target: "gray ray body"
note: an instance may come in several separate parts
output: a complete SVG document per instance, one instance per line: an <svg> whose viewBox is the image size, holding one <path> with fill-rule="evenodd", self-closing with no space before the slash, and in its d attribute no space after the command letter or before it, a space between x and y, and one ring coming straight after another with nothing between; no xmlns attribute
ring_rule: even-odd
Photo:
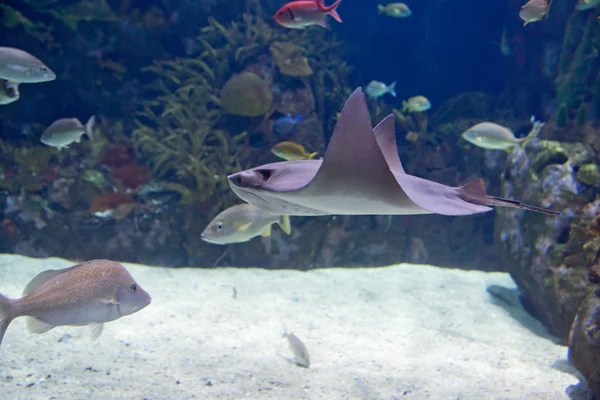
<svg viewBox="0 0 600 400"><path fill-rule="evenodd" d="M334 215L412 215L416 214L469 215L490 211L492 206L515 207L550 214L559 214L558 212L524 204L518 201L493 197L486 194L483 179L477 179L462 187L452 187L407 174L402 167L397 150L394 128L394 115L387 116L374 130L371 125L369 114L362 89L358 88L349 98L341 113L323 160L306 160L271 163L230 175L228 179L231 189L242 199L268 213L303 216Z"/></svg>

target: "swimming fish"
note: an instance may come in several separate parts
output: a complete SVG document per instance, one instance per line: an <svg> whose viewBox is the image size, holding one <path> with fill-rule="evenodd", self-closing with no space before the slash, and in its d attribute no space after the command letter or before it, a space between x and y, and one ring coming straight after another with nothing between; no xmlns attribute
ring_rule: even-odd
<svg viewBox="0 0 600 400"><path fill-rule="evenodd" d="M436 214L457 216L477 214L490 211L496 206L518 208L557 216L559 212L522 203L516 200L499 198L486 194L484 180L477 179L461 187L452 187L407 174L401 164L396 145L394 115L390 114L373 129L370 120L370 115L362 89L358 87L348 99L337 122L323 160L287 161L267 164L232 174L227 177L230 187L238 197L267 213L278 215L316 216L321 215L399 215Z"/></svg>
<svg viewBox="0 0 600 400"><path fill-rule="evenodd" d="M581 11L587 10L593 8L598 5L600 4L600 0L578 0L575 6L575 9Z"/></svg>
<svg viewBox="0 0 600 400"><path fill-rule="evenodd" d="M289 344L289 348L292 352L294 354L294 358L293 362L297 365L305 368L309 368L310 364L310 357L308 352L303 342L296 336L291 332L287 334L287 330L284 334L288 340Z"/></svg>
<svg viewBox="0 0 600 400"><path fill-rule="evenodd" d="M391 17L401 18L405 18L411 16L412 14L411 10L406 4L402 3L390 3L384 6L382 5L377 6L380 14L384 14Z"/></svg>
<svg viewBox="0 0 600 400"><path fill-rule="evenodd" d="M4 105L12 103L16 101L20 98L20 93L18 87L19 83L9 81L4 79L0 79L0 105Z"/></svg>
<svg viewBox="0 0 600 400"><path fill-rule="evenodd" d="M302 145L292 142L288 141L284 141L279 143L272 148L272 153L281 158L288 161L299 160L309 160L315 157L319 152L307 153L306 149Z"/></svg>
<svg viewBox="0 0 600 400"><path fill-rule="evenodd" d="M286 138L290 136L295 130L298 124L304 120L297 111L295 116L288 115L277 118L273 123L273 131L280 137Z"/></svg>
<svg viewBox="0 0 600 400"><path fill-rule="evenodd" d="M508 35L506 26L503 27L503 28L500 45L500 53L506 56L510 56L511 52L509 38L508 40Z"/></svg>
<svg viewBox="0 0 600 400"><path fill-rule="evenodd" d="M286 234L291 234L291 227L289 217L285 215L277 215L267 214L250 204L240 204L231 207L218 214L207 226L201 235L201 239L210 243L223 245L225 244L245 242L260 235L264 237L270 236L271 232L271 225L277 223Z"/></svg>
<svg viewBox="0 0 600 400"><path fill-rule="evenodd" d="M82 135L86 134L90 139L94 139L93 129L95 122L95 116L91 116L85 126L76 118L64 118L56 121L46 128L41 137L41 142L49 146L60 148L64 148L74 142L79 143Z"/></svg>
<svg viewBox="0 0 600 400"><path fill-rule="evenodd" d="M44 271L36 276L26 287L21 299L10 299L0 294L0 345L9 324L16 318L25 316L29 317L27 323L29 331L35 333L44 333L58 326L73 325L89 325L92 329L92 339L94 340L102 334L103 324L137 312L151 303L151 296L139 286L122 264L113 261L99 259L85 262L65 269Z"/></svg>
<svg viewBox="0 0 600 400"><path fill-rule="evenodd" d="M22 50L9 47L0 47L0 79L5 79L13 82L24 83L34 83L50 81L56 79L56 74L41 61L32 55Z"/></svg>
<svg viewBox="0 0 600 400"><path fill-rule="evenodd" d="M529 0L521 9L519 13L519 17L524 21L524 26L529 23L538 21L544 18L547 14L549 12L550 6L546 0Z"/></svg>
<svg viewBox="0 0 600 400"><path fill-rule="evenodd" d="M308 26L317 25L328 28L326 19L327 15L331 15L335 20L341 23L342 20L336 11L342 0L338 0L330 6L325 6L322 0L297 0L288 3L279 9L274 16L276 22L285 27L295 29L302 29Z"/></svg>
<svg viewBox="0 0 600 400"><path fill-rule="evenodd" d="M382 82L373 80L366 86L365 91L368 96L372 98L376 98L382 96L387 93L391 94L392 96L396 97L395 87L396 85L396 81L389 85L389 86Z"/></svg>
<svg viewBox="0 0 600 400"><path fill-rule="evenodd" d="M402 112L422 112L431 109L431 104L427 98L423 96L415 96L410 98L406 101L403 101L402 106Z"/></svg>
<svg viewBox="0 0 600 400"><path fill-rule="evenodd" d="M509 128L490 122L485 122L477 124L470 128L462 134L462 137L469 142L481 148L495 150L505 150L511 147L516 146L523 145L537 136L544 124L532 118L533 125L531 130L527 136L517 139Z"/></svg>

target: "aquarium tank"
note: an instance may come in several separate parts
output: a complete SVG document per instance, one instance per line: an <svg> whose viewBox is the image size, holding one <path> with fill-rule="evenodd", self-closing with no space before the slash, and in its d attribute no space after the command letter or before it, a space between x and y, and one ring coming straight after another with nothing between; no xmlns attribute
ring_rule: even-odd
<svg viewBox="0 0 600 400"><path fill-rule="evenodd" d="M1 0L0 11L0 400L213 399L347 399L370 400L600 399L600 0L379 0Z"/></svg>

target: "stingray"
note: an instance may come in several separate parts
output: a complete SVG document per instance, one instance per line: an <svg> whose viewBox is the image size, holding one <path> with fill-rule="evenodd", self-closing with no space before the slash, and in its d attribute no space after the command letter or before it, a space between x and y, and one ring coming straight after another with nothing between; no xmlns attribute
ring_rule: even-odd
<svg viewBox="0 0 600 400"><path fill-rule="evenodd" d="M553 215L561 214L556 211L525 204L518 201L486 195L484 181L480 178L460 187L452 187L407 174L401 164L396 145L394 115L389 115L373 129L362 88L357 88L349 98L342 110L323 160L286 161L267 164L230 175L227 180L235 194L245 201L268 213L280 215L308 216L329 215L398 215L437 214L453 216L469 215L491 211L493 206L513 207Z"/></svg>

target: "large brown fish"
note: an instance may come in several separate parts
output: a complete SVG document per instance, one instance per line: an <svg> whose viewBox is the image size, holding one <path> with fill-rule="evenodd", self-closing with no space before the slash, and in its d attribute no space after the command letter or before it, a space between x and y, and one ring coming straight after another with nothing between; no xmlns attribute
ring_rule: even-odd
<svg viewBox="0 0 600 400"><path fill-rule="evenodd" d="M92 329L92 339L96 339L102 333L103 323L137 312L151 303L151 297L136 282L121 263L101 259L88 261L66 269L45 271L39 274L26 286L21 299L10 299L0 294L0 345L8 326L13 319L24 316L29 317L27 324L30 331L34 333L44 333L57 326L72 325L90 325Z"/></svg>

